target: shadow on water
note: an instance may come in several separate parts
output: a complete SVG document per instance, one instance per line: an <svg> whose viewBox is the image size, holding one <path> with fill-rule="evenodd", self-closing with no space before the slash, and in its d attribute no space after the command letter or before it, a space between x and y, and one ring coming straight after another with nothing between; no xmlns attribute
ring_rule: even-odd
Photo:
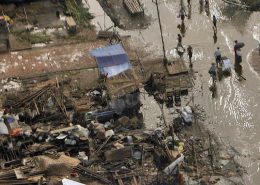
<svg viewBox="0 0 260 185"><path fill-rule="evenodd" d="M214 44L218 43L217 42L217 38L218 40L217 35L217 31L214 30L213 37Z"/></svg>
<svg viewBox="0 0 260 185"><path fill-rule="evenodd" d="M221 66L220 66L218 70L218 80L221 81L222 81L223 77L223 74Z"/></svg>
<svg viewBox="0 0 260 185"><path fill-rule="evenodd" d="M239 78L239 80L243 80L241 79L243 76L243 71L242 66L239 62L235 62L234 68L236 73Z"/></svg>

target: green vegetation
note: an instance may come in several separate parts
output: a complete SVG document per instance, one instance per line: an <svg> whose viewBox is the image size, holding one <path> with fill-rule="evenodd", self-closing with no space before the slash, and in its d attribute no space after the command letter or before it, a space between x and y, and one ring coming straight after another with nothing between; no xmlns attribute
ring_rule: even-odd
<svg viewBox="0 0 260 185"><path fill-rule="evenodd" d="M58 36L59 39L64 40L69 40L79 42L83 42L88 41L88 37L77 34L73 35L69 35L63 36Z"/></svg>
<svg viewBox="0 0 260 185"><path fill-rule="evenodd" d="M26 41L32 43L30 44L42 43L46 43L51 41L50 37L44 32L43 33L31 34L31 33L27 31L22 31L24 32L18 32L14 33L14 34L18 40L22 41Z"/></svg>
<svg viewBox="0 0 260 185"><path fill-rule="evenodd" d="M78 3L74 0L66 0L66 5L67 9L69 12L75 19L78 25L84 27L90 28L91 27L90 20L94 18L91 14L90 14L88 9L83 7L82 5L76 4Z"/></svg>

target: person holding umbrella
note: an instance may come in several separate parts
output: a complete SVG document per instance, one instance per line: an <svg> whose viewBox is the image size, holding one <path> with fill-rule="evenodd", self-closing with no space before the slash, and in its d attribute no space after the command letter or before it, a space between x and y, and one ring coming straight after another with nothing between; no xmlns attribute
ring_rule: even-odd
<svg viewBox="0 0 260 185"><path fill-rule="evenodd" d="M242 48L246 45L242 42L238 42L237 40L233 41L235 42L234 48L235 58L235 62L240 63L242 62L242 57L241 48Z"/></svg>

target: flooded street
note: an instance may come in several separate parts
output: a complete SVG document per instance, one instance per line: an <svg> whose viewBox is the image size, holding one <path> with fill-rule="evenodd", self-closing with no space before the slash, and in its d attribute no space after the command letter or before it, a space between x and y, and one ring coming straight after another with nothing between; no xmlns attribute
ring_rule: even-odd
<svg viewBox="0 0 260 185"><path fill-rule="evenodd" d="M208 116L208 120L205 124L222 140L224 144L230 147L235 155L235 159L243 166L246 167L247 173L244 177L245 184L252 185L258 185L260 181L260 114L258 113L260 106L260 77L249 64L250 53L257 47L260 39L260 12L247 12L236 7L230 7L221 0L214 1L210 0L210 5L209 12L205 12L205 8L200 6L198 1L193 1L190 10L187 6L187 1L184 2L188 16L185 20L185 25L181 25L181 21L178 17L180 6L180 1L164 0L160 0L159 5L162 27L166 50L167 58L177 57L174 49L177 44L177 35L182 30L183 38L183 43L186 49L189 44L194 48L193 64L196 78L194 92L194 96L195 104L199 104L203 106ZM244 42L245 46L242 50L243 61L242 66L244 79L241 81L232 68L232 75L217 82L217 95L214 99L209 88L212 83L208 73L211 63L215 61L214 56L214 52L219 46L223 56L228 56L234 65L234 55L233 48L234 40ZM144 43L149 51L153 51L153 54L162 56L162 48L156 9L155 4L150 0L142 0L146 14L152 16L153 20L148 29L123 32ZM218 22L217 24L218 30L214 36L212 20L214 14L217 18ZM189 61L187 55L184 55L185 61Z"/></svg>
<svg viewBox="0 0 260 185"><path fill-rule="evenodd" d="M197 1L192 1L191 9L186 9L187 13L190 18L185 20L185 31L183 41L184 46L191 45L194 49L194 70L198 71L194 95L195 103L203 106L209 118L207 125L212 130L221 138L225 145L231 146L238 162L246 167L248 173L244 178L246 184L258 185L260 181L260 123L259 125L260 115L258 112L260 107L260 82L258 74L252 69L248 62L248 58L253 49L257 48L258 40L260 40L260 12L251 13L228 6L220 0L218 1L210 1L210 8L209 15L202 9ZM234 64L233 41L238 40L244 42L246 46L242 49L243 57L242 65L243 69L243 76L247 79L240 82L233 68L232 72L232 76L223 79L217 83L217 97L213 99L209 90L211 83L208 72L209 67L214 60L214 52L217 46L221 48L222 54L230 58ZM160 1L159 5L163 32L168 58L175 56L174 48L177 44L177 35L180 31L177 27L181 19L177 17L179 13L180 1ZM147 13L152 15L154 20L151 26L147 30L130 31L129 33L140 39L145 43L149 43L150 49L156 51L162 55L161 43L155 5L149 0L143 1ZM212 15L215 15L219 21L217 37L214 38L214 33L212 27ZM183 3L187 6L186 1ZM185 58L187 62L187 56Z"/></svg>

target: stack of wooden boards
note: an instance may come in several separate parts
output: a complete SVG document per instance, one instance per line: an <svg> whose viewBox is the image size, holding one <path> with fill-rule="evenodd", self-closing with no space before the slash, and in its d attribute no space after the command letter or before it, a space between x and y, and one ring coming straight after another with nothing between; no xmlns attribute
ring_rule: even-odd
<svg viewBox="0 0 260 185"><path fill-rule="evenodd" d="M123 2L125 6L130 13L132 15L143 14L144 12L143 8L140 3L139 0L124 0Z"/></svg>

